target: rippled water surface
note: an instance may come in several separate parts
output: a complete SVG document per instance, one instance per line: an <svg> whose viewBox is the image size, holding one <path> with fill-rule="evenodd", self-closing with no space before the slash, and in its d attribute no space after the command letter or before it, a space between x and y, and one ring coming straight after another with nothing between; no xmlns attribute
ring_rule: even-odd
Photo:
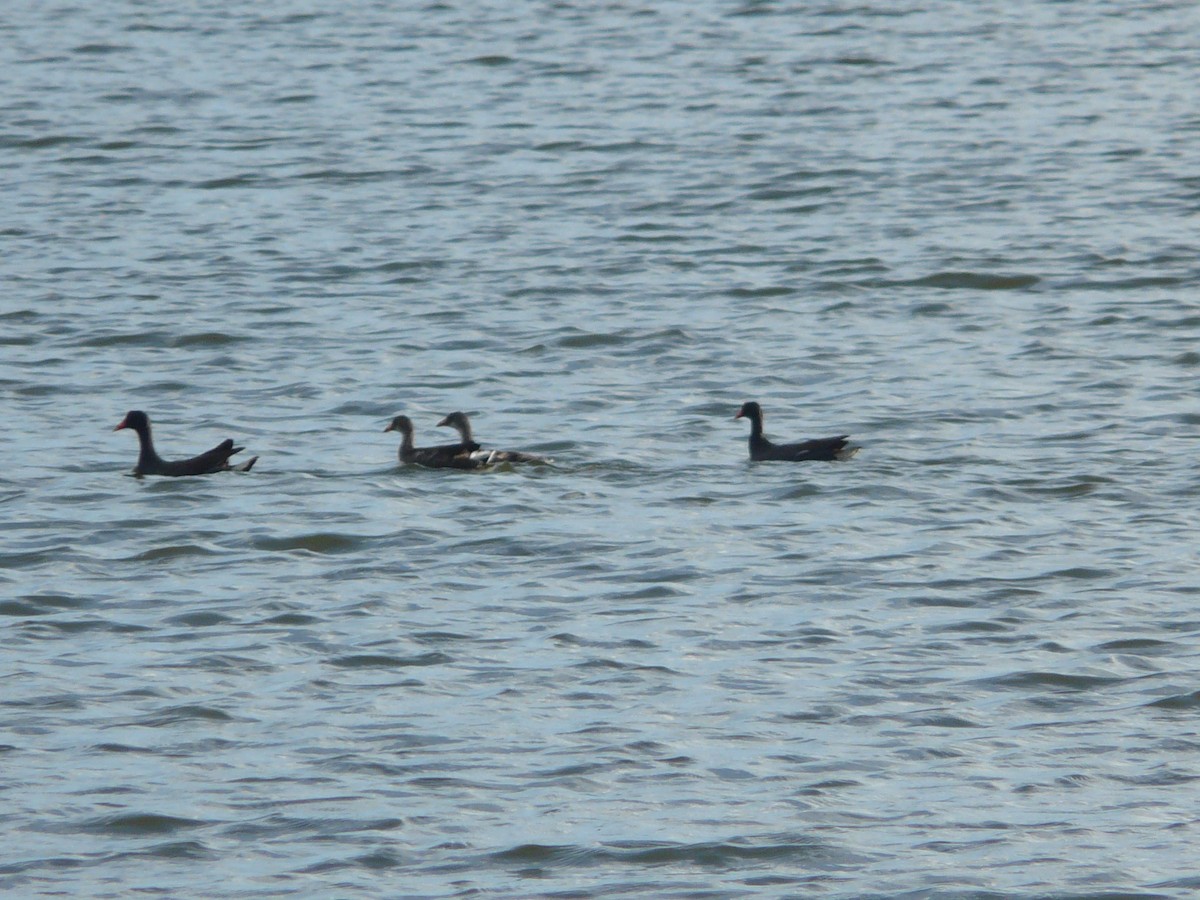
<svg viewBox="0 0 1200 900"><path fill-rule="evenodd" d="M1200 365L1200 119L1194 98L1200 15L1194 3L800 4L774 3L186 3L18 4L0 20L2 234L0 612L5 632L0 885L12 896L587 897L1184 897L1196 890L1200 761L1195 383ZM451 441L438 419L465 409L483 445L545 453L556 463L475 473L398 467L391 416L412 416L419 445ZM111 429L133 407L149 412L164 456L190 456L230 435L261 459L250 474L134 480L135 438ZM850 433L863 450L847 463L749 463L739 403L758 399L777 440Z"/></svg>

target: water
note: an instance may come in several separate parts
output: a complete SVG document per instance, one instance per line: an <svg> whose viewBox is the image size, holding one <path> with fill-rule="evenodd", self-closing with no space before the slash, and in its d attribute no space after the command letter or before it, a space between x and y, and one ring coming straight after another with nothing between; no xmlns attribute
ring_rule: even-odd
<svg viewBox="0 0 1200 900"><path fill-rule="evenodd" d="M19 5L3 28L1 388L4 398L0 604L5 624L2 885L11 896L596 897L1189 896L1196 888L1199 585L1194 549L1199 167L1194 72L1200 16L1194 4L798 5L707 1L683 4L183 4ZM386 422L401 411L416 420L418 445L451 440L436 420L466 409L484 445L550 454L556 465L470 473L400 469ZM133 480L134 438L110 430L131 407L149 411L164 456L195 454L230 435L262 458L252 474ZM864 450L847 464L750 464L737 407L759 399L776 440L850 432Z"/></svg>

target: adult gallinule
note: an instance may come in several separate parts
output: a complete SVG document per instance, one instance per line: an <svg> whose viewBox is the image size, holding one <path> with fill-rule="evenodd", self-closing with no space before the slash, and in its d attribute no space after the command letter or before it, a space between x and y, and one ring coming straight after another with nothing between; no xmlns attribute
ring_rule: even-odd
<svg viewBox="0 0 1200 900"><path fill-rule="evenodd" d="M519 451L491 450L479 449L480 445L474 441L469 420L465 413L457 411L448 415L438 423L439 427L453 427L459 432L464 450L468 447L473 448L472 457L482 460L487 466L505 462L514 463L525 463L548 464L552 461L542 456Z"/></svg>
<svg viewBox="0 0 1200 900"><path fill-rule="evenodd" d="M471 450L463 443L422 448L413 447L413 424L410 418L404 415L397 415L389 424L383 432L397 431L401 433L402 440L398 455L401 463L437 468L479 469L487 464L473 458ZM474 448L479 448L475 443Z"/></svg>
<svg viewBox="0 0 1200 900"><path fill-rule="evenodd" d="M113 430L134 429L138 436L140 448L138 460L132 474L138 477L146 475L173 476L193 476L228 470L249 471L257 460L257 456L236 465L230 465L229 458L245 448L235 446L230 438L210 450L193 458L173 461L164 460L157 454L152 441L150 421L146 413L139 410L128 411L122 422Z"/></svg>
<svg viewBox="0 0 1200 900"><path fill-rule="evenodd" d="M810 440L787 444L774 444L763 435L763 413L759 403L751 401L743 404L734 418L749 418L752 428L749 440L750 459L756 461L774 460L791 461L822 460L827 461L846 459L854 455L861 448L848 445L848 435Z"/></svg>

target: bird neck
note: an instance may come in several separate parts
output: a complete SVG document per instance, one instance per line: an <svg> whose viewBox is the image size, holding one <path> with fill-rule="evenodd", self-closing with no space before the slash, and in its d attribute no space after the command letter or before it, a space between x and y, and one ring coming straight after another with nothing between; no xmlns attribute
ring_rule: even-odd
<svg viewBox="0 0 1200 900"><path fill-rule="evenodd" d="M414 446L413 433L411 429L403 429L401 433L402 437L400 449L399 453L402 460L407 461L414 455Z"/></svg>
<svg viewBox="0 0 1200 900"><path fill-rule="evenodd" d="M134 426L139 442L139 455L138 468L144 468L149 464L161 461L152 443L151 427L147 421Z"/></svg>

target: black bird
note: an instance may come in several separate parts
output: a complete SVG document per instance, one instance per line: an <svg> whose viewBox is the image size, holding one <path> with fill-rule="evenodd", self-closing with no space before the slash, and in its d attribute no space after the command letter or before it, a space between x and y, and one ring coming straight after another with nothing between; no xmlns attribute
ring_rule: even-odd
<svg viewBox="0 0 1200 900"><path fill-rule="evenodd" d="M827 461L847 459L855 454L860 448L856 446L848 446L848 435L810 440L788 444L773 444L763 434L763 413L759 403L751 401L743 403L735 418L749 418L752 428L749 440L750 459L756 461L774 460L791 461L822 460Z"/></svg>
<svg viewBox="0 0 1200 900"><path fill-rule="evenodd" d="M456 411L446 416L438 423L438 427L453 427L459 432L461 439L461 447L486 465L492 465L503 462L516 463L521 462L526 463L549 464L551 460L534 454L518 451L494 450L481 450L479 444L474 441L469 420L465 413Z"/></svg>
<svg viewBox="0 0 1200 900"><path fill-rule="evenodd" d="M138 460L132 474L138 477L146 475L173 476L193 476L229 470L240 471L249 471L257 460L257 456L237 465L230 465L229 458L245 448L235 446L230 438L208 451L190 459L171 461L162 459L157 453L153 445L149 418L143 411L135 410L128 412L122 421L113 430L134 429L138 436L140 448Z"/></svg>
<svg viewBox="0 0 1200 900"><path fill-rule="evenodd" d="M396 415L383 432L398 431L403 435L398 457L402 463L438 468L476 469L484 467L486 463L473 458L471 450L464 443L423 448L415 448L413 444L413 425L408 416ZM479 449L476 443L473 448Z"/></svg>

